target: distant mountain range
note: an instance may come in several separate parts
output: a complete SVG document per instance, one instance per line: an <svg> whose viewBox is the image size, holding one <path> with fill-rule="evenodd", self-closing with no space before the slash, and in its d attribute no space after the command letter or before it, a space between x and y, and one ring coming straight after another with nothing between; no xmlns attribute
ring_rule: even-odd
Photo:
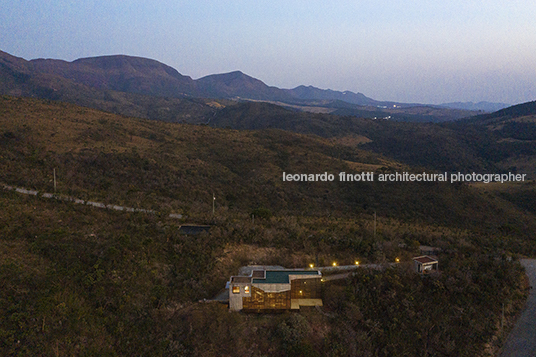
<svg viewBox="0 0 536 357"><path fill-rule="evenodd" d="M123 114L151 118L155 116L174 121L180 120L193 121L191 113L185 115L181 110L180 106L198 106L199 119L215 108L214 103L207 107L209 101L196 99L207 98L220 100L263 101L291 107L298 110L377 118L387 118L406 121L449 121L473 115L475 111L493 111L508 105L497 103L449 103L438 106L411 103L381 102L367 97L363 94L344 91L325 90L310 86L299 86L293 89L282 89L268 85L239 71L211 75L195 80L162 63L151 59L121 55L84 58L70 62L54 59L36 59L28 61L0 51L0 93L14 95L66 101ZM432 107L424 114L423 110L415 111L415 107ZM148 96L161 98L157 100L138 96ZM219 102L215 107L227 105ZM162 98L167 98L166 102L162 104ZM407 113L406 108L413 108Z"/></svg>

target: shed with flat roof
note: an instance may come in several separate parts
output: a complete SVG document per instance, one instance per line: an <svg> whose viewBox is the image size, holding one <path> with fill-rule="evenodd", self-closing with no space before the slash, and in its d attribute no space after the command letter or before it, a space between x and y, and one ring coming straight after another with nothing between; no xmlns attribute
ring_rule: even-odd
<svg viewBox="0 0 536 357"><path fill-rule="evenodd" d="M414 264L415 269L417 273L423 274L438 270L438 260L426 255L422 256L421 256L413 258Z"/></svg>

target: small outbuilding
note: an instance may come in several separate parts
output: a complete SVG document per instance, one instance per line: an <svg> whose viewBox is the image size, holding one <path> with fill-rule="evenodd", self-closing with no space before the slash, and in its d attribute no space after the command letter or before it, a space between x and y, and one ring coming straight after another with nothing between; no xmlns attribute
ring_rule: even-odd
<svg viewBox="0 0 536 357"><path fill-rule="evenodd" d="M417 273L424 274L429 273L433 271L437 271L438 269L438 260L426 255L422 256L421 256L413 258L414 264L415 269Z"/></svg>
<svg viewBox="0 0 536 357"><path fill-rule="evenodd" d="M195 235L200 234L204 232L208 232L212 226L208 225L202 225L184 224L179 227L179 233L181 233L187 235Z"/></svg>

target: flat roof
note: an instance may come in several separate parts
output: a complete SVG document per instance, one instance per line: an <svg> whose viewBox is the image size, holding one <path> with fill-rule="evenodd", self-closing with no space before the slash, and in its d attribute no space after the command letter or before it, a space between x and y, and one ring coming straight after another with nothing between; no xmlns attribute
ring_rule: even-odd
<svg viewBox="0 0 536 357"><path fill-rule="evenodd" d="M317 275L320 279L321 275L320 272L316 270L266 270L264 279L260 278L254 278L252 282L258 284L289 284L290 282L289 275Z"/></svg>
<svg viewBox="0 0 536 357"><path fill-rule="evenodd" d="M254 278L264 278L265 276L265 270L253 270L251 276Z"/></svg>
<svg viewBox="0 0 536 357"><path fill-rule="evenodd" d="M413 260L418 262L422 264L432 263L436 263L438 262L437 259L434 259L428 256L419 256L421 257L417 257L413 258Z"/></svg>
<svg viewBox="0 0 536 357"><path fill-rule="evenodd" d="M234 276L232 277L231 278L231 282L234 283L251 283L251 277L238 276Z"/></svg>

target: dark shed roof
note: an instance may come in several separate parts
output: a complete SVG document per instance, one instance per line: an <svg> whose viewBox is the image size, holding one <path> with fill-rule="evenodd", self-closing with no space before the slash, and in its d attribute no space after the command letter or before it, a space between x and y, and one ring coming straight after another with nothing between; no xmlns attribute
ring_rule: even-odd
<svg viewBox="0 0 536 357"><path fill-rule="evenodd" d="M211 227L210 225L181 225L179 228L179 232L185 234L193 235L203 233L201 232L209 231Z"/></svg>
<svg viewBox="0 0 536 357"><path fill-rule="evenodd" d="M422 264L432 263L436 263L438 262L437 260L432 258L428 256L423 256L419 257L413 258L413 260L418 262Z"/></svg>

